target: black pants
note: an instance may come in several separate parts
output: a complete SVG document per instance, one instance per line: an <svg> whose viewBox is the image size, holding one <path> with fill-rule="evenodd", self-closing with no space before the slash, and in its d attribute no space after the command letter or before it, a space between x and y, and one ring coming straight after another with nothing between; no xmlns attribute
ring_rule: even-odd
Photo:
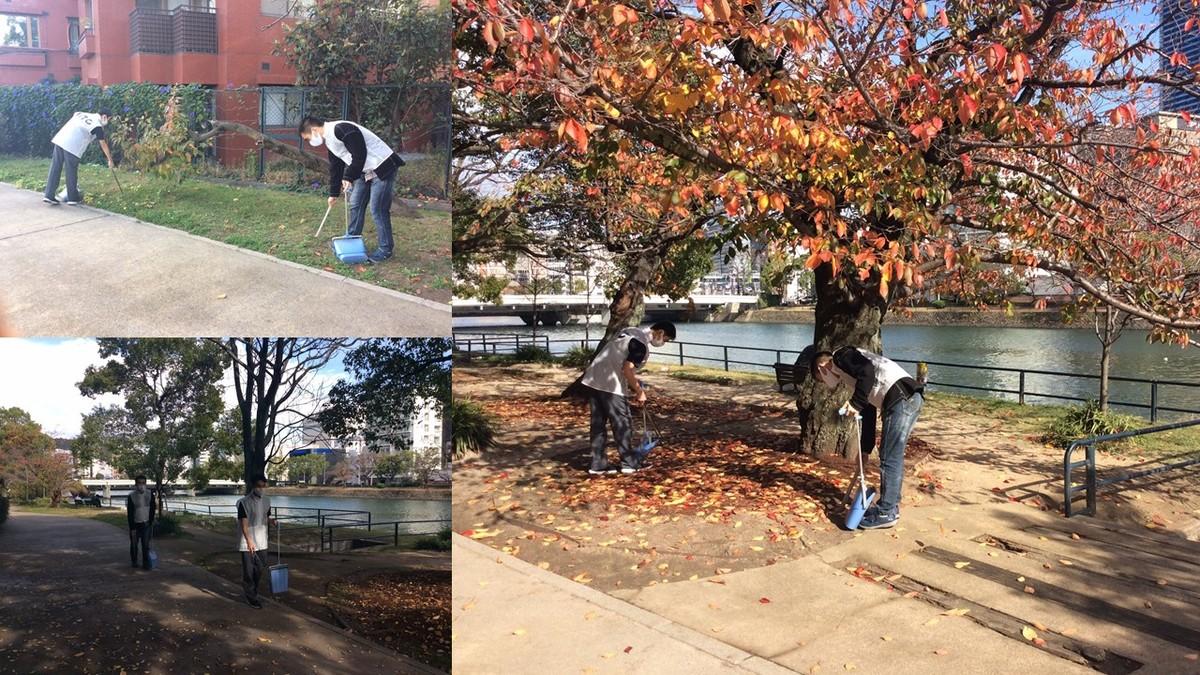
<svg viewBox="0 0 1200 675"><path fill-rule="evenodd" d="M135 567L138 565L138 547L140 542L141 548L142 567L147 570L151 568L149 556L149 551L150 523L134 523L134 527L130 529L130 547L131 565Z"/></svg>
<svg viewBox="0 0 1200 675"><path fill-rule="evenodd" d="M591 402L590 434L592 455L591 470L603 471L609 467L606 455L607 437L607 427L611 424L621 462L622 467L637 468L638 462L632 451L632 421L629 406L625 396L606 392L591 391Z"/></svg>
<svg viewBox="0 0 1200 675"><path fill-rule="evenodd" d="M243 579L243 586L245 597L248 601L256 601L258 597L258 587L267 565L265 553L260 550L253 553L246 551L241 552Z"/></svg>

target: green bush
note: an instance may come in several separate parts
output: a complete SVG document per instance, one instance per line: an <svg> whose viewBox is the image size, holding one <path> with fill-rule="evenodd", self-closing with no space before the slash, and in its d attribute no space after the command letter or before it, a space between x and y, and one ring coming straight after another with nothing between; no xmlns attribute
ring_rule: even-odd
<svg viewBox="0 0 1200 675"><path fill-rule="evenodd" d="M409 197L423 197L444 198L446 194L446 163L444 153L439 156L437 155L412 159L399 169L396 175L395 190L399 195Z"/></svg>
<svg viewBox="0 0 1200 675"><path fill-rule="evenodd" d="M440 531L437 535L433 536L422 537L415 542L413 547L418 550L450 551L451 547L451 530L447 528Z"/></svg>
<svg viewBox="0 0 1200 675"><path fill-rule="evenodd" d="M590 364L592 356L592 350L581 346L573 346L566 353L559 358L559 362L564 365L573 368L585 368Z"/></svg>
<svg viewBox="0 0 1200 675"><path fill-rule="evenodd" d="M456 399L450 405L451 425L455 459L460 458L471 452L480 452L493 445L495 433L494 421L480 405L471 401Z"/></svg>
<svg viewBox="0 0 1200 675"><path fill-rule="evenodd" d="M164 514L156 518L154 536L167 537L176 536L182 533L182 529L180 519L176 516L172 514Z"/></svg>
<svg viewBox="0 0 1200 675"><path fill-rule="evenodd" d="M1051 422L1042 440L1047 443L1064 448L1074 441L1093 436L1119 433L1135 429L1143 426L1143 421L1135 416L1100 410L1099 402L1094 400L1072 409L1059 418ZM1118 443L1106 445L1120 445Z"/></svg>
<svg viewBox="0 0 1200 675"><path fill-rule="evenodd" d="M947 301L940 299L929 302L929 306L936 309L944 309L947 305Z"/></svg>
<svg viewBox="0 0 1200 675"><path fill-rule="evenodd" d="M7 519L9 510L9 501L7 497L0 496L0 524L4 523Z"/></svg>
<svg viewBox="0 0 1200 675"><path fill-rule="evenodd" d="M548 349L532 345L518 347L511 356L512 361L523 363L553 363L557 360Z"/></svg>
<svg viewBox="0 0 1200 675"><path fill-rule="evenodd" d="M51 153L51 139L75 112L95 112L104 107L111 109L114 115L108 130L115 146L136 142L140 129L157 128L164 123L165 107L171 91L169 87L148 83L129 82L104 87L71 83L10 86L0 87L0 127L7 132L0 135L0 154L48 157ZM189 127L199 128L211 120L209 91L198 85L185 85L176 88L181 114L187 116ZM103 155L94 142L82 160L86 162L101 162Z"/></svg>

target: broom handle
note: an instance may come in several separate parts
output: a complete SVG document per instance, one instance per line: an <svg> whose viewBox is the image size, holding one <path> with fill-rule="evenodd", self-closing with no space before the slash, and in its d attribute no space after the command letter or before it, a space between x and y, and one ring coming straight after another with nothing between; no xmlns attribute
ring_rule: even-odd
<svg viewBox="0 0 1200 675"><path fill-rule="evenodd" d="M314 236L319 238L324 225L328 218L331 212L332 208L332 204L327 206L327 210L321 222L317 232Z"/></svg>

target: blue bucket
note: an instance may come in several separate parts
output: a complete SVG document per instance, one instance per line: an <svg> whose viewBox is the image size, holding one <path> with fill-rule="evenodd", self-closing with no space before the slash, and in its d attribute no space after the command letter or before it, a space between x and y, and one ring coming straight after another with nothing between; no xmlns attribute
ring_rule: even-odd
<svg viewBox="0 0 1200 675"><path fill-rule="evenodd" d="M269 567L269 580L271 593L277 595L287 592L288 588L288 578L289 572L287 564L277 564Z"/></svg>
<svg viewBox="0 0 1200 675"><path fill-rule="evenodd" d="M348 236L334 237L331 242L334 253L340 262L347 264L355 264L367 262L368 258L364 240L362 236Z"/></svg>
<svg viewBox="0 0 1200 675"><path fill-rule="evenodd" d="M849 510L846 516L845 525L848 530L856 530L864 516L867 509L876 498L877 492L874 487L868 487L865 496L861 487L856 490Z"/></svg>
<svg viewBox="0 0 1200 675"><path fill-rule="evenodd" d="M151 547L148 552L148 558L151 569L157 569L159 562L158 554L156 550Z"/></svg>
<svg viewBox="0 0 1200 675"><path fill-rule="evenodd" d="M642 442L636 450L636 453L640 459L645 459L655 447L659 444L659 440L651 438L647 436L643 440Z"/></svg>

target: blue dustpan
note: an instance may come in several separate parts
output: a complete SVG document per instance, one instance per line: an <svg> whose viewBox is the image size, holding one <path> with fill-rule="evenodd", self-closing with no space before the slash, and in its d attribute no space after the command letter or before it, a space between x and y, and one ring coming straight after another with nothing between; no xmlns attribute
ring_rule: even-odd
<svg viewBox="0 0 1200 675"><path fill-rule="evenodd" d="M864 499L864 493L861 487L855 490L854 496L845 520L845 525L848 530L853 530L857 529L870 505L874 502L877 496L877 492L874 487L867 487Z"/></svg>
<svg viewBox="0 0 1200 675"><path fill-rule="evenodd" d="M362 236L347 235L333 238L331 242L333 250L336 256L342 263L349 264L355 264L367 262L368 258L365 243Z"/></svg>

